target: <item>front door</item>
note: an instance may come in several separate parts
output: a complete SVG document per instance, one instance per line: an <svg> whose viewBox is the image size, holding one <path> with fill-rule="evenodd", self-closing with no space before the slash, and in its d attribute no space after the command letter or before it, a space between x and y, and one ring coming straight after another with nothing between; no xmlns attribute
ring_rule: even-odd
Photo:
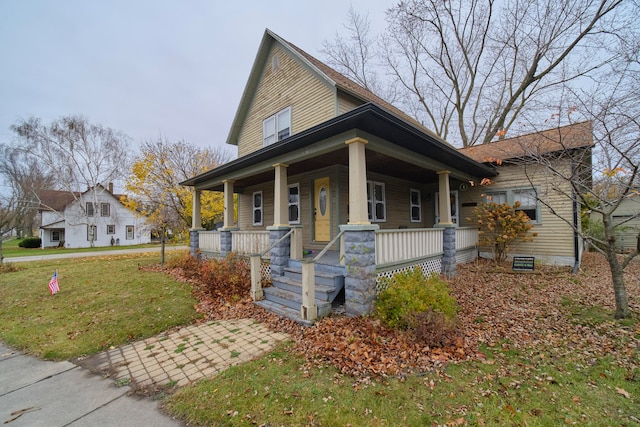
<svg viewBox="0 0 640 427"><path fill-rule="evenodd" d="M330 241L330 209L331 203L330 194L329 177L316 179L314 182L314 231L315 241L322 242L326 242Z"/></svg>

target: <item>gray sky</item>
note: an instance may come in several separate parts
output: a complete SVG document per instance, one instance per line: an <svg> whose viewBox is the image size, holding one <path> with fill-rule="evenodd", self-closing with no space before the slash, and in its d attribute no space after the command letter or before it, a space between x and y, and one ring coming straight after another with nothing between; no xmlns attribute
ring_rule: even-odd
<svg viewBox="0 0 640 427"><path fill-rule="evenodd" d="M286 0L207 1L203 0L166 1L160 0L0 0L0 142L8 142L12 136L8 127L19 119L33 115L49 122L64 115L81 114L93 122L124 132L133 138L136 146L142 141L162 136L172 140L183 139L198 146L223 146L265 28L270 29L320 59L319 50L324 39L333 39L336 31L342 32L350 4L360 13L369 13L373 26L384 26L384 11L394 4L393 0L324 0L320 1Z"/></svg>

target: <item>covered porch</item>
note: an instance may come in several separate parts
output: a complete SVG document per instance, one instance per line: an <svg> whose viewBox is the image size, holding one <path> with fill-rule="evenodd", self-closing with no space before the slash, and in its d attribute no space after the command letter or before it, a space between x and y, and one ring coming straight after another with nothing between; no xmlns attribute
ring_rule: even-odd
<svg viewBox="0 0 640 427"><path fill-rule="evenodd" d="M462 155L442 141L373 104L367 104L362 107L185 182L193 188L193 212L191 236L191 252L223 256L234 251L251 257L254 300L267 296L259 283L268 276L274 285L283 277L299 279L300 298L298 314L303 321L313 321L316 316L328 314L327 304L318 304L312 296L319 294L314 287L321 284L322 275L339 275L328 280L344 288L344 305L347 315L360 315L370 312L380 281L398 271L418 265L425 271L453 275L457 264L476 257L477 230L460 226L459 201L452 202L452 187L494 175L494 170ZM224 191L224 226L216 231L202 230L200 216L200 196L202 191ZM315 265L327 265L328 253L337 261L329 274L323 266L316 275ZM238 223L234 214L234 194L238 197Z"/></svg>

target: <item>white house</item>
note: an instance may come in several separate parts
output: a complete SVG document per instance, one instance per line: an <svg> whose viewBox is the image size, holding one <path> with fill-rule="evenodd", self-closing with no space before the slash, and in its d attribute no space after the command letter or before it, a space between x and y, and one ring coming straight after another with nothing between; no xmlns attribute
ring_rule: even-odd
<svg viewBox="0 0 640 427"><path fill-rule="evenodd" d="M61 246L71 248L115 246L124 246L150 243L151 239L150 227L142 217L125 207L120 200L121 196L113 194L112 186L108 189L99 185L82 193L74 193L66 191L44 190L39 193L40 203L39 211L41 218L40 236L42 240L42 248Z"/></svg>

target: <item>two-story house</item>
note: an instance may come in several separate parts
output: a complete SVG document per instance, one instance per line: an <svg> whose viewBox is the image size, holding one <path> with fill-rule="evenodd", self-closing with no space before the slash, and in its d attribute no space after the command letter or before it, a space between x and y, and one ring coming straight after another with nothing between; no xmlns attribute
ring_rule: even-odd
<svg viewBox="0 0 640 427"><path fill-rule="evenodd" d="M40 236L42 241L42 247L62 247L73 248L115 246L125 246L150 243L151 239L150 230L144 219L124 206L121 201L121 196L113 194L112 185L107 188L99 185L82 193L76 192L49 190L44 190L39 193L40 202L39 211L41 218Z"/></svg>
<svg viewBox="0 0 640 427"><path fill-rule="evenodd" d="M347 314L366 314L371 308L380 279L412 266L449 275L455 273L456 263L474 259L478 255L477 232L468 218L474 206L481 202L487 189L475 184L489 178L505 201L519 200L531 215L542 243L518 246L518 252L536 256L545 261L572 265L579 260L581 248L572 246L575 238L571 223L555 219L535 198L550 191L541 183L532 183L513 162L498 168L485 160L514 152L526 138L502 141L495 146L497 153L457 150L409 116L274 33L266 29L226 142L238 148L238 159L183 182L194 189L191 250L222 254L232 251L248 254L262 253L270 259L266 266L252 261L254 276L252 295L272 310L306 319L329 313L333 299L343 297ZM224 191L224 227L216 232L201 230L199 203L201 191ZM574 140L575 150L591 146L589 131L584 131ZM269 271L274 287L259 289L259 269L264 277ZM311 257L316 274L304 272ZM234 220L234 194L237 198L237 224ZM566 238L569 244L556 246L555 241ZM573 208L569 204L566 213L571 217ZM561 146L548 145L551 151Z"/></svg>

